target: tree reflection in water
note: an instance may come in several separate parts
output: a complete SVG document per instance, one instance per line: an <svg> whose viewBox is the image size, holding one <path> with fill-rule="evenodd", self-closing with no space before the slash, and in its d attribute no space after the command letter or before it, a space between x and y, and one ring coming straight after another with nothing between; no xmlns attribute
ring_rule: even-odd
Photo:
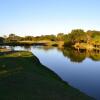
<svg viewBox="0 0 100 100"><path fill-rule="evenodd" d="M79 50L71 48L64 48L60 50L62 51L64 56L69 58L70 60L70 61L74 62L78 62L79 63L83 61L87 58L89 58L93 60L94 61L100 61L100 50Z"/></svg>

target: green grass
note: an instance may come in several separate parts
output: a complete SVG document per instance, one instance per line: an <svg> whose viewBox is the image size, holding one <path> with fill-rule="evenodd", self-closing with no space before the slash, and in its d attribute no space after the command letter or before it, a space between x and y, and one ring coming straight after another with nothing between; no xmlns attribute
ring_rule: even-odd
<svg viewBox="0 0 100 100"><path fill-rule="evenodd" d="M93 99L89 97L82 93L78 90L74 88L73 88L66 83L61 80L58 76L41 64L37 58L29 52L23 51L17 52L18 51L14 52L10 52L1 54L0 59L0 100L91 100Z"/></svg>

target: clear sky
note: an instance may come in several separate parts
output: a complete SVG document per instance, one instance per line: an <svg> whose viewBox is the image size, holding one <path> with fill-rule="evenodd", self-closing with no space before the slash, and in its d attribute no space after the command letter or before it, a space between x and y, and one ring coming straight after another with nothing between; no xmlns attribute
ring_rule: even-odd
<svg viewBox="0 0 100 100"><path fill-rule="evenodd" d="M16 33L18 35L33 35L50 34L56 34L60 32L64 32L65 33L69 32L73 29L82 28L80 29L89 30L87 29L96 30L100 30L100 0L0 0L0 36L5 35L12 33Z"/></svg>

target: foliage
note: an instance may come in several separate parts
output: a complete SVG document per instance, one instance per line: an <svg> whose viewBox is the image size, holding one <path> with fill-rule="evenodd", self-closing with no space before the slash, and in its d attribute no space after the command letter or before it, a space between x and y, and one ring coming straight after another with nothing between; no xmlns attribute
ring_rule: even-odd
<svg viewBox="0 0 100 100"><path fill-rule="evenodd" d="M4 38L2 37L0 37L0 43L4 43Z"/></svg>
<svg viewBox="0 0 100 100"><path fill-rule="evenodd" d="M58 41L63 41L64 39L64 33L58 33L56 39Z"/></svg>
<svg viewBox="0 0 100 100"><path fill-rule="evenodd" d="M6 43L11 43L15 44L28 42L27 43L27 44L29 43L30 45L30 41L33 45L34 42L45 43L43 42L55 45L57 45L61 42L60 41L64 43L64 46L72 46L78 43L80 45L81 43L85 43L86 45L86 43L95 47L99 45L100 45L100 31L94 31L88 30L87 32L83 32L85 31L81 29L76 29L72 30L69 34L59 33L56 35L51 35L53 34L49 35L33 36L26 36L24 37L18 36L14 34L13 33L9 34L9 36L5 38L4 36L4 41L6 41ZM3 38L1 36L0 40L1 40L0 42L3 42Z"/></svg>
<svg viewBox="0 0 100 100"><path fill-rule="evenodd" d="M5 41L8 42L16 42L21 40L22 38L21 37L14 34L9 34L9 35L6 39Z"/></svg>

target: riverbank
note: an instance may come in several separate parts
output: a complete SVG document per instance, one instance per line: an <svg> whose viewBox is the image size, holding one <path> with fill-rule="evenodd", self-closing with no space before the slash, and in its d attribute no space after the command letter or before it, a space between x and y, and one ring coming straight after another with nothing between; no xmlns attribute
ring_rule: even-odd
<svg viewBox="0 0 100 100"><path fill-rule="evenodd" d="M62 47L64 45L64 41L54 41L45 40L41 41L21 41L15 42L1 43L0 45L3 46L33 46L31 45L36 46L55 46Z"/></svg>
<svg viewBox="0 0 100 100"><path fill-rule="evenodd" d="M76 44L72 46L76 49L87 50L87 51L96 50L100 51L100 45L98 44L94 44L82 43L76 43Z"/></svg>
<svg viewBox="0 0 100 100"><path fill-rule="evenodd" d="M4 47L2 47L1 49L0 47L0 52L7 52L11 51L11 50Z"/></svg>
<svg viewBox="0 0 100 100"><path fill-rule="evenodd" d="M87 96L83 93L82 93L78 90L74 88L73 88L63 81L55 74L40 63L40 62L32 53L24 51L19 51L21 52L15 51L9 51L11 52L2 53L2 54L0 57L0 100L91 100L93 99L88 96Z"/></svg>

